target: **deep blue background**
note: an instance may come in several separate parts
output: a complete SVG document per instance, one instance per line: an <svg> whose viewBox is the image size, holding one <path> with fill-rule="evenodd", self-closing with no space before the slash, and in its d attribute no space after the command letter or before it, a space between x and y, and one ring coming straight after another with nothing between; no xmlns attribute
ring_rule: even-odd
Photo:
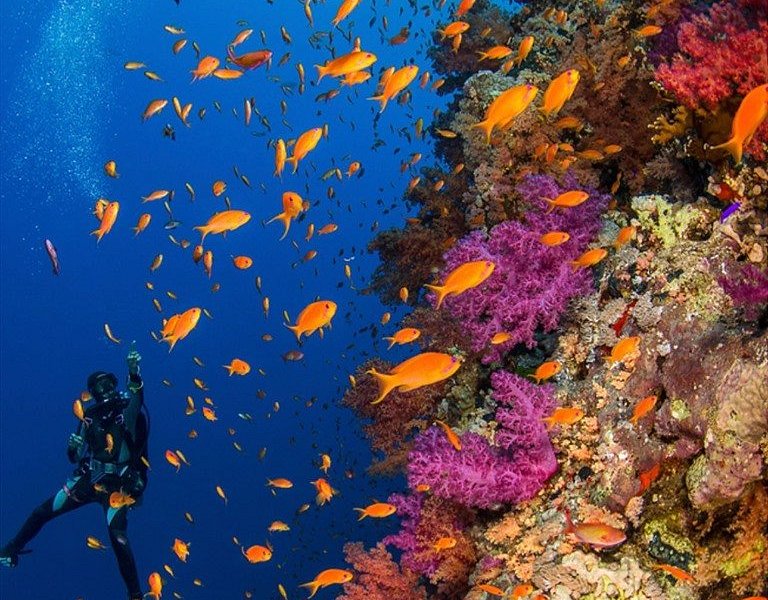
<svg viewBox="0 0 768 600"><path fill-rule="evenodd" d="M315 50L306 42L311 31L299 1L216 1L88 2L35 0L11 7L3 4L0 32L2 39L2 129L1 256L0 539L9 538L34 506L58 490L71 468L65 457L66 440L76 423L70 409L91 371L104 368L125 376L124 358L131 338L137 341L152 419L150 484L142 507L130 513L129 532L142 583L153 569L165 576L167 598L176 590L186 598L239 598L250 588L256 598L278 598L277 583L285 585L290 598L306 597L296 586L328 567L344 567L341 549L346 540L375 540L396 526L396 520L357 522L353 509L403 486L399 479L371 481L364 475L371 456L353 415L338 405L349 375L367 354L385 354L386 345L357 330L377 322L386 307L350 288L340 255L351 259L354 286L364 288L377 260L364 252L376 220L382 228L402 224L407 211L400 196L414 172L400 173L399 164L415 151L429 157L429 142L409 142L399 134L445 101L414 84L411 107L390 103L375 128L387 144L373 151L375 103L368 101L381 69L413 57L423 72L430 67L425 52L438 18L447 21L454 5L428 17L403 2L363 2L345 23L379 59L371 81L326 103L315 103L314 96L335 86L329 78L316 87L314 65L330 58L328 49ZM124 597L113 554L86 549L86 535L109 541L100 507L92 505L49 524L16 569L0 572L0 596L4 600ZM141 204L140 197L158 188L175 189L174 216L184 224L172 234L196 243L200 236L191 229L225 206L210 191L215 179L225 179L233 206L253 213L250 224L226 237L210 236L205 244L215 252L214 277L209 281L190 254L168 242L162 203ZM274 56L272 69L250 72L236 82L210 79L191 84L189 71L197 65L191 42L223 59L226 43L236 35L240 18L256 31L239 52L262 48L258 31L263 28ZM318 296L336 301L340 310L324 340L314 336L302 346L303 362L284 362L280 355L297 347L280 314L285 309L292 318ZM273 152L265 147L270 136L289 138L328 122L331 135L282 183L272 176ZM196 305L212 312L172 353L149 335L162 325L151 298L160 300L166 317ZM295 190L314 203L306 218L280 243L281 224L261 225L280 210L280 193ZM328 478L342 493L329 504L295 517L297 507L312 500L319 452L329 452L334 462ZM139 117L150 99L175 96L193 104L190 130L181 125L169 104L161 115L143 124ZM100 195L122 203L114 230L96 245L91 207ZM275 553L271 562L249 566L231 536L245 545L270 541ZM215 424L183 413L187 394L201 407L206 394L214 400L219 419ZM363 162L363 177L323 182L319 176L335 164L344 170L353 159ZM242 122L243 99L252 96L273 127L270 133L254 118L249 129ZM411 42L391 48L380 33L382 15L389 19L388 39L413 19ZM297 87L296 61L305 64L307 93L285 96L271 76ZM313 6L315 29L326 31L340 1ZM126 60L143 61L166 80L162 84L121 68ZM222 366L236 356L249 361L254 369L246 378L228 377ZM162 458L166 449L181 449L193 465L177 474ZM169 49L177 37L163 31L164 23L185 27L189 44L177 57ZM340 224L338 233L304 242L307 222L320 227L330 221ZM62 275L54 277L42 244L47 237L58 246ZM296 486L273 496L265 486L267 476L292 478ZM169 551L175 536L192 543L186 566ZM266 319L253 279L260 274L272 308ZM136 239L131 229L145 210L154 216L149 229ZM229 256L249 254L256 262L250 271L236 271ZM292 531L269 535L265 529L274 518L289 522ZM101 167L109 158L117 161L120 179L106 178ZM314 262L290 266L310 248L319 252ZM281 123L279 99L287 99L290 130ZM115 346L102 333L105 321L124 343ZM335 32L336 54L346 53L352 45ZM176 128L177 142L162 138L165 122ZM250 178L252 190L234 178L233 165ZM148 266L159 252L166 260L153 275ZM193 386L192 378L201 377L211 390L204 394ZM294 37L291 47L280 39L280 24ZM379 336L396 331L400 310ZM198 198L191 204L183 182L194 185ZM227 507L214 492L218 484L229 494ZM293 55L283 68L276 63L287 50ZM177 578L166 577L162 564L172 565ZM334 597L339 588L330 588L316 597ZM256 458L261 447L269 449L263 463ZM255 417L248 423L236 415L246 411ZM326 198L328 184L336 189L336 199ZM196 518L193 526L184 521L185 510ZM214 280L222 285L217 295L209 290ZM275 336L270 344L260 340L264 332ZM199 356L207 366L198 368L191 357ZM208 112L201 122L196 115L201 106ZM411 350L387 355L399 360ZM205 587L192 586L198 576Z"/></svg>

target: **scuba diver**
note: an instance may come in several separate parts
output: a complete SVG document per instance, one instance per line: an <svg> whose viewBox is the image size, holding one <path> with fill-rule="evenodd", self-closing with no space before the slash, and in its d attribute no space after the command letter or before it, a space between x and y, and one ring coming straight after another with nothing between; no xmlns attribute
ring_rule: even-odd
<svg viewBox="0 0 768 600"><path fill-rule="evenodd" d="M127 535L127 513L129 507L139 501L146 487L148 463L146 459L149 428L149 419L143 399L143 383L139 371L140 355L133 347L127 356L128 378L126 392L118 391L118 379L113 373L95 372L88 377L87 388L93 399L92 405L84 411L77 431L70 435L67 452L70 462L77 463L78 467L58 492L34 509L14 538L0 550L0 566L16 567L20 555L31 551L23 549L51 519L91 503L98 502L104 510L112 547L116 556L120 572L127 587L129 600L143 599L134 558Z"/></svg>

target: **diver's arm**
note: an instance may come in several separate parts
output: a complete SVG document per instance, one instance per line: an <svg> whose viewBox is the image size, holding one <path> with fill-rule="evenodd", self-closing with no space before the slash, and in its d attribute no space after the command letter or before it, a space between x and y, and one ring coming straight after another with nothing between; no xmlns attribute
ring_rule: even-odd
<svg viewBox="0 0 768 600"><path fill-rule="evenodd" d="M143 381L140 374L139 364L141 357L139 353L133 348L127 356L128 374L128 380L127 385L130 395L129 403L124 413L128 427L132 430L143 403L144 399L143 394Z"/></svg>
<svg viewBox="0 0 768 600"><path fill-rule="evenodd" d="M84 441L83 437L81 436L83 424L81 422L78 426L77 431L71 434L68 440L67 453L68 460L72 463L76 463L80 461L83 455Z"/></svg>

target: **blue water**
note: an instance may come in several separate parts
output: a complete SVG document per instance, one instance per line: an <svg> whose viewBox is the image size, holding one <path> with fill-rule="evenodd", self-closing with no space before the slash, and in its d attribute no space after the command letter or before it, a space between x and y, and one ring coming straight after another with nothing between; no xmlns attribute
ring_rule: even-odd
<svg viewBox="0 0 768 600"><path fill-rule="evenodd" d="M290 598L306 597L297 586L327 567L345 567L341 550L346 540L372 542L396 527L396 521L357 521L353 510L402 487L399 479L371 480L364 472L372 457L353 414L339 405L349 374L368 356L386 352L379 338L396 330L401 308L374 340L366 326L376 325L385 309L373 295L360 295L377 263L365 250L375 221L381 229L401 225L408 212L401 196L413 172L400 173L399 164L413 151L430 157L430 143L413 139L413 123L446 103L433 92L411 85L412 105L391 103L373 128L377 103L368 101L381 69L413 58L423 71L431 67L425 54L437 19L402 2L362 4L345 23L379 59L371 80L356 90L345 89L329 103L316 103L314 97L335 87L329 78L316 87L313 65L331 58L325 41L317 51L306 42L311 31L299 2L136 2L33 1L3 8L0 30L2 41L2 134L0 403L0 540L12 536L34 506L56 492L72 469L65 456L66 439L77 423L70 409L91 371L104 369L125 377L125 356L133 339L142 355L146 402L152 415L150 483L141 507L131 511L128 531L143 583L152 570L163 573L167 598L175 591L185 598L240 598L247 589L257 598L278 598L277 583L283 583ZM5 600L125 597L113 553L87 549L86 535L109 542L100 506L94 504L51 522L32 543L17 569L0 572L0 596ZM263 28L274 55L271 71L260 68L233 82L209 79L191 84L189 71L196 66L191 40L221 59L242 18L256 31L239 52L260 49L259 30ZM216 256L212 279L166 236L199 242L193 229L225 204L210 191L216 179L225 179L232 206L251 212L252 221L239 231L205 240ZM292 319L317 296L335 301L340 309L324 340L315 335L303 344L304 360L286 363L280 356L298 346L280 316L285 309ZM330 134L293 174L274 179L270 137L290 138L328 122ZM169 316L196 305L212 312L172 353L149 335ZM280 193L295 190L313 203L308 215L280 243L281 224L261 225L280 210ZM319 453L328 452L334 461L328 479L342 493L328 505L295 515L300 505L313 499ZM150 99L175 96L194 104L188 130L176 119L170 102L162 114L142 124L140 116ZM114 230L96 245L92 207L100 195L122 203ZM140 197L158 188L175 189L174 216L183 224L171 233L162 229L167 217L161 203L141 204ZM250 566L231 537L246 545L272 543L272 561ZM319 176L336 164L344 171L353 159L363 163L363 177L323 182ZM243 99L252 96L273 127L270 133L255 117L247 129L242 121ZM327 30L338 3L312 4L316 30ZM176 57L170 51L176 37L162 30L165 23L184 27L190 44ZM254 369L246 378L228 377L222 366L236 356L248 361ZM177 473L162 459L165 449L181 449L192 464ZM166 80L160 84L121 66L128 60L142 61ZM62 275L55 277L42 245L46 237L55 242L61 261ZM333 220L340 231L304 242L308 222L319 227ZM175 536L191 543L189 562L182 564L170 551ZM295 488L272 495L264 483L275 476L293 479ZM410 43L392 48L385 42L413 20ZM199 414L205 395L213 400L219 421L209 423ZM145 210L154 216L150 227L136 239L131 228ZM236 271L229 257L242 253L255 259L250 271ZM259 274L272 306L266 319L254 280ZM297 95L297 60L307 69L307 93ZM267 534L267 525L276 518L290 523L291 532ZM121 178L108 179L101 165L115 159ZM352 47L337 31L333 39L338 56ZM314 261L291 267L310 248L319 251ZM150 274L149 265L158 252L165 256L160 270ZM251 190L233 176L234 165L253 182ZM184 416L187 394L194 398L199 412ZM349 259L355 289L344 276L342 257ZM122 344L110 343L102 330L107 322ZM162 137L165 122L175 127L176 142ZM287 127L281 123L279 100L288 102ZM198 193L193 204L183 187L188 180ZM290 47L280 37L280 24L294 37ZM283 95L280 83L294 84L294 95ZM333 598L339 588L320 591L317 598ZM193 385L196 376L210 388L204 394ZM227 506L215 493L216 484L226 490ZM381 36L381 17L387 14L390 29ZM276 63L287 50L292 59L280 68ZM411 143L397 132L404 127L412 134ZM175 579L164 574L164 563L174 568ZM162 303L162 316L151 305L154 297ZM329 184L337 191L334 200L326 198ZM373 151L375 135L387 143ZM196 518L192 526L183 517L187 510ZM269 344L260 339L265 332L275 337ZM237 413L251 413L253 421L242 420Z"/></svg>

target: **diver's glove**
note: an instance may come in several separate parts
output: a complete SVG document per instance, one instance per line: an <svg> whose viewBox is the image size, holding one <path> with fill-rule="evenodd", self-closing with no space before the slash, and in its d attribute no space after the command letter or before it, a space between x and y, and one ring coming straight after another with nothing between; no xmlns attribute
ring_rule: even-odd
<svg viewBox="0 0 768 600"><path fill-rule="evenodd" d="M67 453L69 458L71 462L76 462L79 458L82 452L83 447L84 443L84 438L76 433L72 433L68 440L68 444Z"/></svg>
<svg viewBox="0 0 768 600"><path fill-rule="evenodd" d="M127 360L128 370L129 374L135 376L139 375L139 364L141 360L141 356L134 348L127 354Z"/></svg>

